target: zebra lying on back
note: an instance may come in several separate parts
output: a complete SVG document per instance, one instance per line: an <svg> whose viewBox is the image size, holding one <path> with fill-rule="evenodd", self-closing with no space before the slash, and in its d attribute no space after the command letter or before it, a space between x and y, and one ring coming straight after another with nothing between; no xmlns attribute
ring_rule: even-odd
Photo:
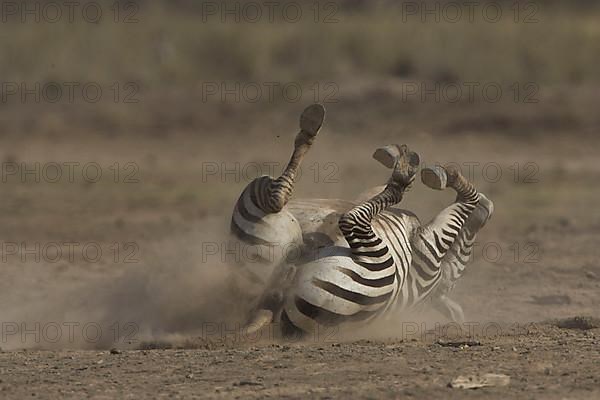
<svg viewBox="0 0 600 400"><path fill-rule="evenodd" d="M293 265L282 259L271 260L253 271L248 267L248 275L267 286L253 317L253 330L280 317L284 331L311 331L318 325L333 325L347 322L370 320L391 310L406 310L432 297L434 306L455 322L463 319L462 308L447 297L447 293L462 274L471 252L475 235L490 217L493 210L493 204L481 194L455 169L437 167L422 170L421 179L427 186L439 190L449 187L457 191L457 200L423 227L413 213L392 207L399 202L414 180L420 157L405 146L387 146L375 152L374 157L392 170L392 176L383 190L368 200L359 203L316 200L288 204L300 162L312 144L324 118L324 109L318 104L304 110L300 120L301 131L297 136L291 160L279 179L262 176L250 183L243 192L234 209L231 227L232 232L240 241L257 246L291 245L302 247L305 258Z"/></svg>

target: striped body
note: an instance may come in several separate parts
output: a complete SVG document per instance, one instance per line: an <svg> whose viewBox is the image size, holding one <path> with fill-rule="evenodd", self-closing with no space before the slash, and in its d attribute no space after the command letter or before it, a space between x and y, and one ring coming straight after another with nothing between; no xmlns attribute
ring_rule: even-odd
<svg viewBox="0 0 600 400"><path fill-rule="evenodd" d="M373 222L373 229L382 242L368 247L368 258L355 257L349 245L327 247L314 250L307 263L298 266L295 280L287 293L282 320L305 332L313 332L317 325L335 325L354 322L365 322L384 314L388 310L392 309L398 301L411 264L412 252L410 239L419 222L414 215L398 210L390 210L380 214Z"/></svg>

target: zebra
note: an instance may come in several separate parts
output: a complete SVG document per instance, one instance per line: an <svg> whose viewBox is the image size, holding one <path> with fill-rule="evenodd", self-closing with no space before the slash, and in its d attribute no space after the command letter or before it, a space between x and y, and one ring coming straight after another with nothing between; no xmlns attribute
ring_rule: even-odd
<svg viewBox="0 0 600 400"><path fill-rule="evenodd" d="M308 261L295 266L278 259L266 261L261 274L251 273L261 284L270 279L254 313L251 326L255 329L279 317L285 330L306 332L319 324L329 325L358 320L369 320L391 309L409 309L429 298L434 298L433 305L452 320L464 319L461 307L449 299L447 294L462 274L477 232L491 216L493 205L483 194L479 194L458 170L438 167L421 170L421 179L429 187L440 190L448 186L457 191L457 201L444 210L429 224L422 226L414 214L393 207L412 183L420 157L405 146L387 146L375 152L374 158L393 170L392 177L381 193L358 203L338 201L312 200L288 204L300 162L312 144L326 114L322 106L313 104L303 112L291 159L280 178L261 177L250 183L240 197L234 209L231 230L238 240L258 246L268 246L278 243L292 243L309 254ZM338 230L330 228L336 225L331 217L339 216ZM339 209L349 210L340 214Z"/></svg>

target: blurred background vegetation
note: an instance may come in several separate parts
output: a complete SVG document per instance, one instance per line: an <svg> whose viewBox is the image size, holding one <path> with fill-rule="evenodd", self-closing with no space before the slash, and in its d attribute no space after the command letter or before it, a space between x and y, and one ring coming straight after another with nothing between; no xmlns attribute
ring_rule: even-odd
<svg viewBox="0 0 600 400"><path fill-rule="evenodd" d="M511 120L544 128L569 125L588 133L598 127L593 104L597 101L600 72L600 1L496 1L503 13L497 22L486 21L482 10L488 2L478 2L471 21L466 15L452 23L453 12L444 1L413 2L376 0L304 1L276 1L273 22L266 16L267 5L261 4L262 17L252 22L252 10L244 1L108 1L101 1L103 16L97 23L85 22L76 8L73 24L64 18L56 23L20 21L19 17L8 16L0 34L0 74L3 82L47 83L52 82L98 82L106 92L100 104L76 100L74 104L22 103L16 95L0 104L0 114L6 122L0 129L0 133L62 130L63 126L112 134L128 132L167 134L171 130L213 129L222 120L210 122L214 113L254 112L258 109L288 108L290 101L262 96L258 103L221 101L217 95L207 101L201 95L206 82L229 83L299 82L308 94L314 82L335 83L335 99L349 107L356 101L374 108L375 116L382 119L398 113L406 119L429 124L431 112L441 113L445 121L457 113L457 105L398 101L404 82L454 83L459 82L497 82L508 88L514 84L535 83L538 105L509 104L486 111L467 101L470 114L484 112L494 129L511 126ZM300 4L303 14L295 23L281 17L286 3ZM439 17L407 14L407 2L422 8L440 7ZM135 82L135 97L140 103L122 103L122 98L131 92L122 87ZM219 9L242 9L239 22L230 14L224 24ZM106 89L118 81L122 97L116 103ZM462 130L465 121L457 120L443 124L445 130ZM531 113L543 113L546 119L530 118ZM465 124L485 130L477 121ZM245 123L243 117L225 123ZM45 1L16 3L36 3L43 8ZM217 15L207 13L217 7ZM322 86L320 100L326 96ZM315 7L320 13L315 22ZM302 105L311 101L302 97Z"/></svg>

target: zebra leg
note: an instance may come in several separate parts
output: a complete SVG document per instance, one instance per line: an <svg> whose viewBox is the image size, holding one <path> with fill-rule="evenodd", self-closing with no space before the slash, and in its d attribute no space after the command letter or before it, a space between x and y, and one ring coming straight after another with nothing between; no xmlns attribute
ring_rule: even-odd
<svg viewBox="0 0 600 400"><path fill-rule="evenodd" d="M413 181L419 162L419 158L417 154L408 150L407 145L397 146L399 152L396 158L392 175L385 189L377 195L352 209L341 217L338 223L339 228L348 244L355 260L358 264L367 266L371 268L386 268L392 266L394 262L392 255L387 246L372 228L372 220L381 212L391 206L400 202L405 191Z"/></svg>
<svg viewBox="0 0 600 400"><path fill-rule="evenodd" d="M312 145L324 119L325 111L323 106L319 104L313 104L305 109L301 115L300 120L300 131L297 135L295 140L293 153L285 169L280 177L274 180L270 180L269 184L263 194L262 201L263 210L268 213L275 213L281 211L290 199L299 167L301 162Z"/></svg>
<svg viewBox="0 0 600 400"><path fill-rule="evenodd" d="M435 309L451 320L457 322L464 322L464 314L460 305L450 299L447 295L453 288L458 279L463 275L466 265L470 260L472 256L472 252L475 241L476 235L492 216L494 207L492 201L487 198L484 194L480 193L479 203L461 230L457 238L448 252L443 259L441 264L442 276L442 281L437 290L434 296L433 305Z"/></svg>
<svg viewBox="0 0 600 400"><path fill-rule="evenodd" d="M397 151L386 151L390 156L387 162L377 159L386 166L394 165L392 176L384 190L370 199L358 205L341 217L338 224L339 228L351 251L353 261L360 266L373 273L380 279L391 279L395 286L390 293L398 293L398 289L403 287L412 255L405 251L397 252L399 248L409 249L409 243L390 249L387 244L394 246L391 242L384 240L373 227L373 219L387 208L400 202L405 192L413 182L419 162L419 156L404 146L397 146ZM409 237L409 232L398 232L398 240ZM379 310L383 311L392 303L388 303L386 307ZM390 274L384 273L389 269ZM397 258L394 260L394 252ZM391 159L395 159L392 164Z"/></svg>
<svg viewBox="0 0 600 400"><path fill-rule="evenodd" d="M412 306L418 304L430 295L444 282L442 265L446 256L460 235L462 230L478 205L480 196L472 184L455 168L437 168L422 170L422 180L429 187L440 190L449 187L457 192L456 202L443 210L429 223L419 228L412 240L413 254L410 273L407 280L403 303Z"/></svg>
<svg viewBox="0 0 600 400"><path fill-rule="evenodd" d="M447 269L450 274L448 278L454 282L461 276L464 269L471 257L476 235L492 216L494 208L492 201L487 198L484 194L479 193L479 203L464 225L452 246L442 261L443 267L443 271Z"/></svg>
<svg viewBox="0 0 600 400"><path fill-rule="evenodd" d="M268 214L280 212L288 202L294 189L294 185L300 164L309 149L312 145L323 122L325 110L320 104L313 104L305 109L301 115L300 120L300 132L297 134L294 145L294 150L288 163L281 176L275 179L268 177L257 178L260 183L256 189L256 206L263 212Z"/></svg>

